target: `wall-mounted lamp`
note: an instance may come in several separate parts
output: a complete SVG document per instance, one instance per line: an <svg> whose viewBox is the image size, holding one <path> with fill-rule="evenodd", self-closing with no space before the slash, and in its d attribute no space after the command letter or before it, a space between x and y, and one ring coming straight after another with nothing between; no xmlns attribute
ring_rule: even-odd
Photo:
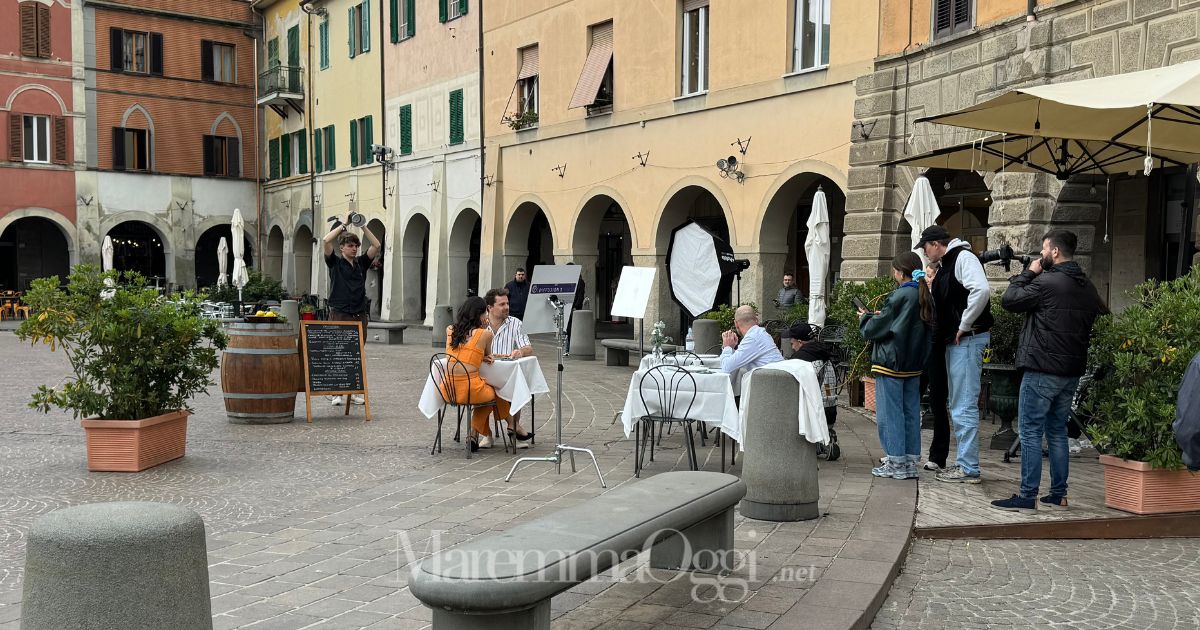
<svg viewBox="0 0 1200 630"><path fill-rule="evenodd" d="M720 173L722 178L732 178L739 183L743 183L745 178L745 173L738 169L739 163L736 157L731 155L728 158L720 159L715 163Z"/></svg>

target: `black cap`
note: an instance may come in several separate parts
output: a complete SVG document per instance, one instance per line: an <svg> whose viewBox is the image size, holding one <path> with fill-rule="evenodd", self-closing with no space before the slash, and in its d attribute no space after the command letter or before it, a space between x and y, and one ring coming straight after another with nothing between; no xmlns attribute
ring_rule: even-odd
<svg viewBox="0 0 1200 630"><path fill-rule="evenodd" d="M789 327L790 338L802 341L809 341L812 337L812 327L808 324L803 322L799 322Z"/></svg>
<svg viewBox="0 0 1200 630"><path fill-rule="evenodd" d="M920 249L927 243L936 241L949 240L951 237L948 231L943 227L938 225L927 227L922 233L919 241L913 249Z"/></svg>

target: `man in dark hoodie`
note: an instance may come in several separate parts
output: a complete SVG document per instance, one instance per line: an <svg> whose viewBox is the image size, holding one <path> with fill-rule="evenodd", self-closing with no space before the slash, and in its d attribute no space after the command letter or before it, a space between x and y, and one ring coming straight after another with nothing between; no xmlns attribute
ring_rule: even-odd
<svg viewBox="0 0 1200 630"><path fill-rule="evenodd" d="M835 350L831 344L814 338L812 325L802 322L798 322L790 327L792 355L788 358L813 363L822 391L824 408L828 425L832 426L836 422L837 402L836 376L833 363L835 356Z"/></svg>
<svg viewBox="0 0 1200 630"><path fill-rule="evenodd" d="M1069 460L1067 430L1072 401L1080 378L1085 373L1091 332L1095 319L1108 310L1096 289L1078 264L1072 260L1077 243L1076 235L1064 229L1053 229L1043 237L1040 259L1034 260L1026 270L1013 278L1002 298L1003 307L1012 312L1026 314L1016 357L1017 367L1023 371L1019 403L1019 429L1022 452L1020 490L1010 498L991 502L995 508L1011 511L1036 511L1042 470L1041 444L1045 435L1049 449L1051 488L1039 501L1044 507L1067 508L1067 484Z"/></svg>

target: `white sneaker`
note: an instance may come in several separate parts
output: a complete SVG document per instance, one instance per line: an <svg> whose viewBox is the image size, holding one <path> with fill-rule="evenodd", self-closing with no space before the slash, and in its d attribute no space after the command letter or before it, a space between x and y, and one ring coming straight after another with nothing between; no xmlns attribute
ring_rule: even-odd
<svg viewBox="0 0 1200 630"><path fill-rule="evenodd" d="M932 461L926 461L923 467L925 470L938 472L943 469L939 465Z"/></svg>
<svg viewBox="0 0 1200 630"><path fill-rule="evenodd" d="M1079 441L1080 448L1083 450L1094 449L1094 446L1091 440L1087 438L1080 438Z"/></svg>
<svg viewBox="0 0 1200 630"><path fill-rule="evenodd" d="M1080 440L1073 438L1069 438L1068 441L1069 452L1072 454L1079 454L1082 450L1082 448Z"/></svg>
<svg viewBox="0 0 1200 630"><path fill-rule="evenodd" d="M490 436L481 436L478 442L480 449L491 448L493 445L493 438Z"/></svg>
<svg viewBox="0 0 1200 630"><path fill-rule="evenodd" d="M514 439L513 443L516 449L528 449L530 446L530 440L520 440Z"/></svg>
<svg viewBox="0 0 1200 630"><path fill-rule="evenodd" d="M345 400L344 396L333 396L331 399L332 406L341 406L345 404Z"/></svg>
<svg viewBox="0 0 1200 630"><path fill-rule="evenodd" d="M365 398L361 395L356 394L351 396L351 402L356 405L365 405Z"/></svg>

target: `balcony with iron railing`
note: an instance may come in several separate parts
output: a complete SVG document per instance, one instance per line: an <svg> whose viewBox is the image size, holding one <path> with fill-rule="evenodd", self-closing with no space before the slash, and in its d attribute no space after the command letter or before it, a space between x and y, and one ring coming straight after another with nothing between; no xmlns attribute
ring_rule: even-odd
<svg viewBox="0 0 1200 630"><path fill-rule="evenodd" d="M298 113L303 113L304 90L303 81L303 68L299 66L284 66L280 65L269 68L258 75L258 106L269 106L283 117L287 117L286 108L290 107Z"/></svg>

